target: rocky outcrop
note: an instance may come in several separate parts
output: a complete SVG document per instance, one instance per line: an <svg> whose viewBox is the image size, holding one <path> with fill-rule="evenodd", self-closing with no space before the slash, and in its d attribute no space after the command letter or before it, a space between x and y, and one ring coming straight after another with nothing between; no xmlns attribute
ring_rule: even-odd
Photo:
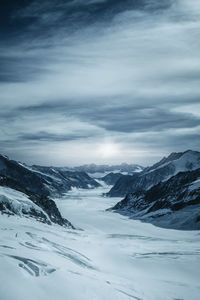
<svg viewBox="0 0 200 300"><path fill-rule="evenodd" d="M62 217L54 201L45 195L37 194L26 189L26 187L22 184L16 180L9 178L5 176L0 176L0 211L5 214L12 215L16 215L30 217L34 218L39 221L48 224L54 223L65 227L74 228L72 224L67 220Z"/></svg>
<svg viewBox="0 0 200 300"><path fill-rule="evenodd" d="M112 209L117 212L128 215L134 218L153 223L160 226L178 229L200 229L200 169L198 169L193 171L181 172L164 182L160 182L160 183L147 190L138 190L134 193L130 193L121 201L115 205Z"/></svg>
<svg viewBox="0 0 200 300"><path fill-rule="evenodd" d="M27 190L42 196L51 196L49 197L59 196L68 191L73 187L82 188L94 188L100 185L93 179L89 177L86 173L82 172L78 172L66 171L61 168L43 167L36 166L30 167L24 164L9 159L8 157L0 155L0 175L16 180L25 186Z"/></svg>
<svg viewBox="0 0 200 300"><path fill-rule="evenodd" d="M120 178L109 192L107 195L111 197L122 197L131 192L135 192L141 190L146 190L159 183L160 182L168 180L171 177L180 172L188 171L193 170L200 168L200 152L188 150L189 151L178 153L174 153L170 154L167 158L163 158L161 161L154 165L143 170L143 172L129 176L125 176Z"/></svg>

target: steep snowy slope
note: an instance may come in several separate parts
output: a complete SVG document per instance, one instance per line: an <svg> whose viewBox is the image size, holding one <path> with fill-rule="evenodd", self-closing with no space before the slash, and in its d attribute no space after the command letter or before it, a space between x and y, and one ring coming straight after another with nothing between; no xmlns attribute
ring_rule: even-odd
<svg viewBox="0 0 200 300"><path fill-rule="evenodd" d="M66 192L73 187L86 188L96 187L100 185L93 179L89 177L86 173L80 172L65 172L58 169L47 167L30 167L24 164L9 159L8 157L0 155L0 175L3 175L15 180L23 184L26 188L28 190L43 196L58 196Z"/></svg>
<svg viewBox="0 0 200 300"><path fill-rule="evenodd" d="M41 196L29 191L23 186L16 181L15 180L5 177L0 177L0 211L2 214L13 215L17 215L21 217L34 218L38 221L51 225L53 223L63 226L73 228L72 224L67 220L62 217L54 201L45 196Z"/></svg>
<svg viewBox="0 0 200 300"><path fill-rule="evenodd" d="M31 170L37 172L43 176L48 176L57 182L58 186L58 190L66 192L66 191L71 189L73 187L86 189L91 188L99 187L99 183L89 176L87 173L79 171L71 171L66 168L60 167L52 167L36 166L32 166Z"/></svg>
<svg viewBox="0 0 200 300"><path fill-rule="evenodd" d="M113 210L130 216L134 218L143 220L157 225L176 229L179 228L188 230L195 229L200 229L200 169L198 169L193 171L181 172L164 182L161 182L148 190L142 190L130 193L121 201L113 207Z"/></svg>
<svg viewBox="0 0 200 300"><path fill-rule="evenodd" d="M51 222L48 215L37 205L32 202L28 197L28 196L18 191L5 187L0 187L0 211L3 213L10 215L17 215L22 216L33 217L45 223L50 224Z"/></svg>
<svg viewBox="0 0 200 300"><path fill-rule="evenodd" d="M151 167L144 169L144 171L140 173L136 174L132 176L125 176L119 179L114 186L107 195L112 197L119 196L124 196L130 192L134 192L140 190L146 190L162 181L165 181L179 172L189 171L190 170L194 170L200 167L200 152L189 150L188 151L179 153L174 153L170 154L167 158L164 158L159 162Z"/></svg>

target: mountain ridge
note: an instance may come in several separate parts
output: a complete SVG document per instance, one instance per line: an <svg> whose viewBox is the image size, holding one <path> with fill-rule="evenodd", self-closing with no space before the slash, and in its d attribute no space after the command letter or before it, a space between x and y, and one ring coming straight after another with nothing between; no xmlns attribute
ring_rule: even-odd
<svg viewBox="0 0 200 300"><path fill-rule="evenodd" d="M111 210L127 215L135 219L141 220L145 222L149 222L162 227L178 229L184 229L189 230L194 229L196 230L200 229L200 168L192 171L180 172L166 181L165 182L161 182L147 190L142 190L127 194L125 198L116 204Z"/></svg>
<svg viewBox="0 0 200 300"><path fill-rule="evenodd" d="M49 196L59 196L68 191L73 187L82 188L88 188L97 187L100 185L94 179L89 177L89 175L83 172L73 172L71 171L61 172L59 168L55 171L53 167L30 167L25 164L18 162L14 160L10 160L7 156L0 155L0 175L4 175L10 178L14 179L18 178L18 181L22 180L27 189L38 194Z"/></svg>
<svg viewBox="0 0 200 300"><path fill-rule="evenodd" d="M145 168L141 173L135 174L131 176L125 176L119 179L116 183L107 194L107 196L114 197L124 197L127 193L134 192L141 189L142 190L148 189L161 181L166 181L171 177L182 171L187 171L196 169L200 167L200 152L196 151L188 150L184 152L175 153L171 153L167 158L164 158L159 162L150 167Z"/></svg>

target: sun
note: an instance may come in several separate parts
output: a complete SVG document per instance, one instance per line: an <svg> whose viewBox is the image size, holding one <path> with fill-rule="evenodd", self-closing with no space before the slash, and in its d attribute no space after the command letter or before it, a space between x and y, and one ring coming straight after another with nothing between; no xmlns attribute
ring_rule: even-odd
<svg viewBox="0 0 200 300"><path fill-rule="evenodd" d="M98 152L100 156L104 158L108 158L113 157L119 154L119 150L118 146L112 143L107 143L102 145L101 145Z"/></svg>

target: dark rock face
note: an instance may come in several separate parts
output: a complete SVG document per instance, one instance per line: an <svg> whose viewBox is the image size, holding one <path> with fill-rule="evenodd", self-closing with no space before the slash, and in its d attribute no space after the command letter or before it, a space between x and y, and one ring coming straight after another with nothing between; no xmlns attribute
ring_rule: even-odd
<svg viewBox="0 0 200 300"><path fill-rule="evenodd" d="M128 193L132 191L132 188L137 179L138 177L139 179L139 174L136 174L132 176L130 175L125 175L121 177L117 180L115 184L107 194L107 196L112 197L122 197L126 195Z"/></svg>
<svg viewBox="0 0 200 300"><path fill-rule="evenodd" d="M32 217L39 221L50 225L52 223L71 228L74 228L72 224L67 220L62 217L55 203L55 202L45 195L39 195L26 189L26 187L22 184L16 180L9 178L5 176L1 176L0 179L0 186L7 187L20 192L28 196L29 199L35 204L42 209L41 211L35 210L37 209L31 208L28 212L24 210L22 210L22 214L27 216ZM0 202L0 211L3 213L10 214L14 215L16 213L13 210L12 206L8 203Z"/></svg>
<svg viewBox="0 0 200 300"><path fill-rule="evenodd" d="M27 211L22 209L22 215L36 219L36 220L46 224L50 225L51 223L48 219L46 215L41 211L37 211L36 209L31 208L27 214ZM12 205L8 204L10 203L6 203L2 201L0 203L0 212L3 214L12 215L16 215L16 213L13 209Z"/></svg>
<svg viewBox="0 0 200 300"><path fill-rule="evenodd" d="M0 174L1 176L5 176L8 178L16 180L24 186L25 186L27 190L31 191L39 195L43 195L47 196L51 194L46 186L47 184L48 186L48 182L46 178L42 178L35 173L31 171L27 168L17 162L13 160L9 160L7 157L1 156L0 157Z"/></svg>
<svg viewBox="0 0 200 300"><path fill-rule="evenodd" d="M73 228L72 224L67 220L62 217L54 201L49 198L55 196L60 196L69 190L73 187L82 188L92 188L100 186L96 181L83 172L70 171L63 168L42 167L38 166L30 167L10 159L8 157L0 155L0 186L8 187L12 189L20 192L28 196L28 199L32 201L34 205L28 204L29 209L24 208L22 203L19 205L21 214L31 217L48 224L55 223L64 226ZM0 201L0 210L2 213L13 214L17 214L14 203L12 203L12 199L3 196L2 201Z"/></svg>
<svg viewBox="0 0 200 300"><path fill-rule="evenodd" d="M103 181L108 185L114 185L119 179L120 178L124 176L125 175L123 175L120 173L112 173L112 172L101 178L102 182Z"/></svg>
<svg viewBox="0 0 200 300"><path fill-rule="evenodd" d="M53 186L61 193L65 192L69 190L73 187L86 189L91 188L99 187L101 185L87 174L88 173L77 171L72 171L66 170L66 168L51 167L33 166L33 170L38 171L41 176L45 175L53 179Z"/></svg>
<svg viewBox="0 0 200 300"><path fill-rule="evenodd" d="M186 208L190 207L190 211L188 213L190 220L187 225L185 225L184 229L200 229L200 224L198 220L200 213L200 169L198 169L193 171L181 172L171 178L165 182L161 182L148 190L137 191L133 193L129 193L124 199L115 205L112 209L118 212L124 213L130 215L135 218L154 223L155 219L162 222L162 218L167 215L169 223L171 218L175 212L182 212ZM176 229L177 221L174 226L170 226ZM184 222L183 217L181 222ZM193 226L192 228L189 226Z"/></svg>
<svg viewBox="0 0 200 300"><path fill-rule="evenodd" d="M128 193L135 192L139 190L146 190L159 183L160 182L165 181L179 172L182 171L194 170L200 167L200 152L190 150L182 153L173 153L166 158L164 158L159 162L151 167L144 169L142 173L135 174L132 176L125 176L120 178L109 192L108 192L107 196L114 197L120 196L121 197L125 196Z"/></svg>
<svg viewBox="0 0 200 300"><path fill-rule="evenodd" d="M27 190L31 191L39 195L46 196L57 196L61 195L69 190L73 187L82 188L96 187L100 185L93 179L89 177L86 173L82 172L75 172L65 171L59 168L41 167L32 167L32 168L12 160L10 160L4 156L0 156L0 174L12 179L16 180L21 183L25 186Z"/></svg>

